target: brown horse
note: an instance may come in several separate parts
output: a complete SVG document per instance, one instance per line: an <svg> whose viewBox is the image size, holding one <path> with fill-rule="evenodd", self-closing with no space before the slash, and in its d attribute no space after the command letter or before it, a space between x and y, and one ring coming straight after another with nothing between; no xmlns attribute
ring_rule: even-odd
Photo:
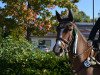
<svg viewBox="0 0 100 75"><path fill-rule="evenodd" d="M72 69L75 74L78 75L99 75L100 71L100 69L97 65L97 68L95 64L94 66L95 62L93 65L91 61L97 61L92 57L95 57L95 53L96 54L93 50L92 46L90 45L89 44L86 39L81 33L78 29L74 21L73 20L73 16L71 12L71 10L69 10L69 13L67 18L61 18L59 13L56 10L56 16L59 23L59 25L58 25L56 30L57 32L57 36L56 43L53 49L53 50L55 54L60 56L64 53L68 54L68 56L70 60L72 65Z"/></svg>

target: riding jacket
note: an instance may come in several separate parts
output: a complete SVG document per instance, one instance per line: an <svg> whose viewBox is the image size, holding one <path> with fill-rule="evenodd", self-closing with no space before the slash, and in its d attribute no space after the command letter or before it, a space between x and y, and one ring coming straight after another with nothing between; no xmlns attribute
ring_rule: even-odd
<svg viewBox="0 0 100 75"><path fill-rule="evenodd" d="M100 40L100 17L99 17L92 29L89 36L88 40L89 40L93 41L96 35L97 31L99 31L98 40L99 42Z"/></svg>

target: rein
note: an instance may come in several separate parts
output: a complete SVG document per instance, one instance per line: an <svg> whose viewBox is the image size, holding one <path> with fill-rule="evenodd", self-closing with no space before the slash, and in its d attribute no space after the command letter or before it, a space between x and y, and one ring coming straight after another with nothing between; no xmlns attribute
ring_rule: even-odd
<svg viewBox="0 0 100 75"><path fill-rule="evenodd" d="M86 52L90 49L94 47L90 46L87 50L85 50L81 53L77 55L74 55L73 59L74 58L75 58L81 55Z"/></svg>
<svg viewBox="0 0 100 75"><path fill-rule="evenodd" d="M81 55L86 52L90 49L94 47L90 46L86 51L85 49L82 53L78 54L76 54L72 57L75 58ZM62 41L66 44L69 45L71 43L69 42L68 41L63 39L64 38L59 38L56 40L61 40ZM70 52L71 48L69 51L67 51L64 49L64 51L68 53L69 52Z"/></svg>
<svg viewBox="0 0 100 75"><path fill-rule="evenodd" d="M84 62L83 60L82 65L80 65L80 67L75 70L73 68L73 73L77 73L81 71L82 69L87 68L89 68L84 66ZM73 56L73 62L75 58L76 59L79 55L80 56L84 53L88 51L92 48L94 47L90 46L87 50L85 50L81 53ZM86 59L91 56L91 51L89 55ZM71 50L67 52L65 53L67 53L71 51ZM67 55L66 56L67 58Z"/></svg>

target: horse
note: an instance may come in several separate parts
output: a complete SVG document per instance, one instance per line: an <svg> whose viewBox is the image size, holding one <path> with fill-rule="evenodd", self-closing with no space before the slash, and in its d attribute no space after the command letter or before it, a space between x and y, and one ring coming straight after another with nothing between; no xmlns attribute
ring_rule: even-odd
<svg viewBox="0 0 100 75"><path fill-rule="evenodd" d="M92 63L94 62L90 62L92 61L96 61L95 58L96 54L93 49L93 47L89 44L87 40L84 36L79 30L76 24L73 19L73 15L70 9L68 9L69 12L67 17L64 17L64 18L60 16L60 15L56 10L56 14L57 20L59 23L56 29L57 33L56 42L53 48L53 52L58 56L62 56L62 55L66 54L66 57L67 55L69 59L70 59L73 72L76 75L98 75L100 72L100 67L97 67L99 66L95 63L97 62Z"/></svg>

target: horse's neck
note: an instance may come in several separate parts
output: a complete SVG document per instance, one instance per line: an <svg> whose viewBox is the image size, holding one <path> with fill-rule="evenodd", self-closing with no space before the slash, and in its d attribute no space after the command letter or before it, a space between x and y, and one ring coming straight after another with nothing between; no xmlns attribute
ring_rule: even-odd
<svg viewBox="0 0 100 75"><path fill-rule="evenodd" d="M75 26L76 31L77 30L78 33L77 34L78 34L78 46L79 46L79 48L84 49L87 47L88 44L87 44L87 41L86 38L84 36L79 30L77 26ZM85 46L83 47L83 46ZM86 47L84 48L84 47Z"/></svg>
<svg viewBox="0 0 100 75"><path fill-rule="evenodd" d="M78 45L81 46L79 48L83 46L85 46L86 49L86 46L87 46L87 41L86 38L82 35L82 33L78 30L78 42L79 44ZM84 48L84 47L83 47ZM81 49L82 49L82 48Z"/></svg>
<svg viewBox="0 0 100 75"><path fill-rule="evenodd" d="M89 46L87 41L83 34L81 33L76 25L74 25L74 29L78 32L76 33L78 36L77 40L78 38L77 42L76 53L76 55L80 55L78 57L80 58L80 62L87 58L89 53L87 50L91 47ZM86 51L86 52L85 53L85 51ZM87 55L87 53L88 53L88 54ZM73 54L72 53L72 55L73 55Z"/></svg>
<svg viewBox="0 0 100 75"><path fill-rule="evenodd" d="M87 50L90 48L88 44L86 39L78 29L79 28L75 28L77 29L78 38L77 45L77 49L76 56L78 57L74 58L73 59L74 54L70 53L72 54L69 54L69 55L71 58L73 66L73 69L77 70L81 67L79 66L82 66L82 63L89 57L91 50Z"/></svg>
<svg viewBox="0 0 100 75"><path fill-rule="evenodd" d="M87 50L88 50L90 46L88 44L86 39L78 29L78 39L77 50L77 54L83 54L81 55L80 56L80 60L82 61L87 58L89 54ZM86 52L85 53L85 51L86 51ZM87 55L87 53L88 53L88 54Z"/></svg>

